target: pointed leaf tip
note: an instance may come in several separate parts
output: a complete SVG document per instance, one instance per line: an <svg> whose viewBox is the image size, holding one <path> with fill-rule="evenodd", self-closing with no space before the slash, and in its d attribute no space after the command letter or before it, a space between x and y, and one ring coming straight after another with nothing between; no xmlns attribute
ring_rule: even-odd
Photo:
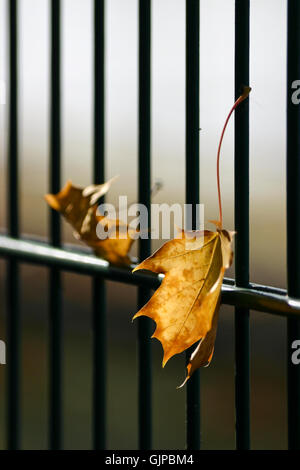
<svg viewBox="0 0 300 470"><path fill-rule="evenodd" d="M191 376L187 375L182 384L176 387L176 389L180 389L183 388L189 379L190 377Z"/></svg>

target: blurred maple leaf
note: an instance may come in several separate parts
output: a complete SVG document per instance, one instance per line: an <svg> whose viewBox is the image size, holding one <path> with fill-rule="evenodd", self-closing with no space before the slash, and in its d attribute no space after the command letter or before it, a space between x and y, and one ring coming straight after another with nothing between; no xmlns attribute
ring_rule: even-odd
<svg viewBox="0 0 300 470"><path fill-rule="evenodd" d="M45 198L48 204L55 210L61 213L67 221L74 229L74 235L77 239L81 240L93 249L96 255L105 259L115 265L131 265L131 260L128 253L135 239L133 238L134 230L129 229L127 224L118 219L114 220L108 218L108 217L97 214L97 206L101 197L106 194L115 178L113 178L106 183L98 185L90 185L84 188L72 185L72 181L68 181L62 190L56 194L46 194ZM97 235L97 228L98 224L102 224L102 231L107 232L107 237L101 240Z"/></svg>

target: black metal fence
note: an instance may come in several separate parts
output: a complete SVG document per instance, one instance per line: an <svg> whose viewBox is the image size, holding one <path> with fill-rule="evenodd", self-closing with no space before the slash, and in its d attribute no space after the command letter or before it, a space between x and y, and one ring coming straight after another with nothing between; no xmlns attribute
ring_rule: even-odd
<svg viewBox="0 0 300 470"><path fill-rule="evenodd" d="M160 278L151 274L138 273L133 276L130 270L116 267L79 249L75 251L63 247L61 243L59 214L50 209L49 243L40 243L19 237L18 146L18 65L17 60L18 0L9 0L9 50L10 72L8 173L8 233L0 236L0 256L7 258L7 309L8 437L7 448L18 449L20 445L20 334L19 301L19 262L49 266L50 373L50 399L49 448L62 449L62 382L61 271L73 271L91 276L93 285L93 424L94 448L103 449L106 445L106 340L105 293L104 278L139 286L138 301L139 307L145 303L151 291L159 286ZM293 80L300 79L300 4L298 0L288 0L287 103L287 235L288 291L249 283L249 104L247 99L237 110L235 117L235 227L239 235L235 240L236 280L225 279L222 289L222 302L235 306L235 355L236 449L250 449L249 324L249 310L253 309L287 317L288 444L290 449L300 449L300 369L290 361L290 348L293 341L300 338L300 219L300 107L293 104L291 98ZM199 203L199 0L186 0L186 203ZM151 0L139 0L139 171L138 175L139 201L149 207L151 196L150 188L151 82ZM94 0L94 183L102 183L105 177L104 158L104 71L105 67L104 52L104 0ZM60 0L51 0L51 141L49 171L49 189L53 194L61 188L60 110ZM150 449L152 444L151 363L149 319L141 318L138 325L139 411L139 448ZM242 86L249 84L249 0L235 0L235 93L238 98ZM187 384L186 407L186 445L188 449L198 449L200 445L200 378L198 372ZM140 240L139 258L143 259L151 253L150 239Z"/></svg>

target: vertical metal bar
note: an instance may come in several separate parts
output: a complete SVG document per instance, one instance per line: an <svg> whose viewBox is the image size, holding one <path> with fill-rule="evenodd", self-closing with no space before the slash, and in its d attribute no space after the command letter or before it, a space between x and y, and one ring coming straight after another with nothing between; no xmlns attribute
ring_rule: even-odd
<svg viewBox="0 0 300 470"><path fill-rule="evenodd" d="M300 208L300 131L300 106L291 99L294 91L293 81L300 79L300 3L296 0L288 0L287 70L287 283L288 295L300 299L300 224L299 220ZM288 407L288 447L293 450L300 449L300 367L291 362L291 347L294 340L300 340L300 320L287 319L287 361Z"/></svg>
<svg viewBox="0 0 300 470"><path fill-rule="evenodd" d="M235 111L235 135L234 139L235 151L235 229L237 233L235 243L235 253L236 285L240 287L248 287L249 281L249 100L245 100ZM236 417L236 449L250 449L250 390L249 327L249 309L235 308L235 395ZM236 0L235 7L235 94L236 100L241 93L244 86L249 84L249 0Z"/></svg>
<svg viewBox="0 0 300 470"><path fill-rule="evenodd" d="M151 227L150 215L151 189L151 0L139 0L139 123L138 146L138 194L139 202L145 205L148 209L148 226ZM152 373L150 336L151 328L151 322L148 318L142 317L138 323L138 370L139 430L139 449L151 449L152 443ZM140 240L139 251L139 259L143 260L151 254L151 242L150 238L145 238ZM138 290L138 308L140 308L149 300L150 292L148 288L140 287Z"/></svg>
<svg viewBox="0 0 300 470"><path fill-rule="evenodd" d="M49 281L50 351L50 449L60 449L62 446L62 337L61 278L61 274L59 270L51 267ZM51 0L51 85L50 150L50 192L55 193L60 190L61 180L61 124L60 119L61 115L60 110L60 0ZM60 217L58 212L50 208L50 241L52 245L56 247L60 246L61 242Z"/></svg>
<svg viewBox="0 0 300 470"><path fill-rule="evenodd" d="M103 183L105 176L105 160L104 156L105 146L105 0L94 0L94 163L93 171L95 184Z"/></svg>
<svg viewBox="0 0 300 470"><path fill-rule="evenodd" d="M19 304L19 267L17 261L13 260L7 262L7 305L8 309L7 328L7 359L8 387L7 391L8 411L8 424L7 445L9 449L18 449L20 445L20 327ZM8 177L7 199L8 201L8 231L11 237L19 237L19 213L18 206L19 196L18 173L18 102L17 45L18 5L16 0L9 1L9 57L10 75L9 122Z"/></svg>
<svg viewBox="0 0 300 470"><path fill-rule="evenodd" d="M106 449L106 382L107 378L106 369L106 292L104 279L99 276L94 276L92 280L93 344L93 445L95 449ZM104 0L94 0L94 159L93 178L95 184L103 183L105 178L105 167L104 163L105 157L105 88L105 4Z"/></svg>
<svg viewBox="0 0 300 470"><path fill-rule="evenodd" d="M200 105L199 98L199 53L200 31L200 9L199 0L186 0L186 204L192 204L192 215L191 226L185 228L190 229L200 229L197 226L197 204L199 204L199 109ZM187 449L200 449L200 372L196 371L187 383L186 408L186 445ZM193 348L187 351L186 356L188 362Z"/></svg>
<svg viewBox="0 0 300 470"><path fill-rule="evenodd" d="M8 173L8 180L9 184L7 197L8 199L8 222L9 232L12 237L19 237L19 221L18 198L19 194L18 175L18 72L17 58L18 52L18 30L17 32L18 24L17 11L18 7L17 0L13 0L9 2L9 64L10 68L9 123L9 150Z"/></svg>

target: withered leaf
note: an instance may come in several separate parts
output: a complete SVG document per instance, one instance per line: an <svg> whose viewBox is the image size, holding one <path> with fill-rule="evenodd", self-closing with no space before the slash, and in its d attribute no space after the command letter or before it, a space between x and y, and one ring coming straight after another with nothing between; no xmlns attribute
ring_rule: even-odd
<svg viewBox="0 0 300 470"><path fill-rule="evenodd" d="M99 185L91 185L84 188L72 185L72 181L68 181L62 190L56 194L46 194L45 199L50 206L61 213L67 221L74 229L74 236L85 243L92 248L97 256L99 256L116 265L130 265L131 261L128 253L134 241L134 231L128 228L127 224L118 219L114 220L102 215L97 215L97 204L102 196L106 194L115 178L113 178L106 183ZM107 233L107 237L101 240L97 235L97 229L98 223L102 225L103 231Z"/></svg>
<svg viewBox="0 0 300 470"><path fill-rule="evenodd" d="M143 315L151 318L156 322L156 329L152 337L157 338L162 344L164 353L163 360L163 367L173 355L178 354L187 349L200 340L199 344L193 354L187 367L188 374L184 384L198 367L206 366L210 363L213 353L217 327L217 321L220 302L221 288L225 270L232 264L232 244L233 232L217 228L216 232L209 231L195 232L195 236L191 239L186 232L182 232L182 238L176 238L166 243L151 256L138 265L134 270L144 269L165 274L161 285L148 302L133 318L136 318ZM203 236L203 245L199 247L198 233Z"/></svg>

